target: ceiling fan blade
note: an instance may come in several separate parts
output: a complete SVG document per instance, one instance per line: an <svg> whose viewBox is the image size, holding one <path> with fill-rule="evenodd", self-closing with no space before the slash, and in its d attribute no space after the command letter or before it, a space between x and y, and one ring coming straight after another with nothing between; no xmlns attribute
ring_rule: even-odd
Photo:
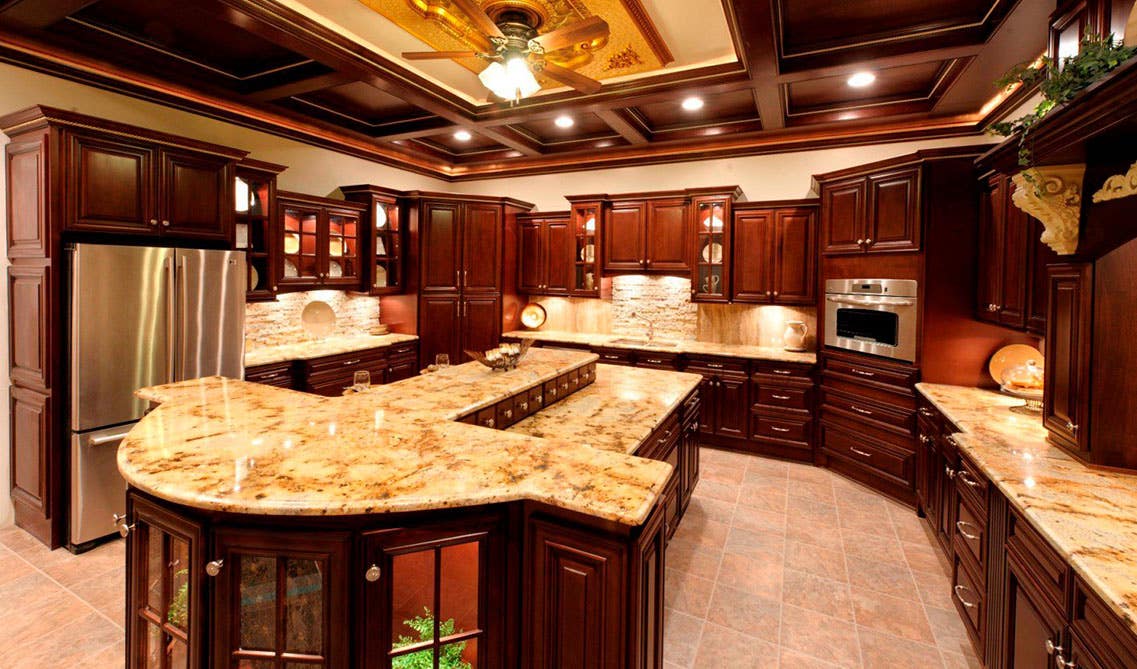
<svg viewBox="0 0 1137 669"><path fill-rule="evenodd" d="M480 31L492 37L505 37L502 32L492 19L478 4L475 0L451 0L453 4L466 14Z"/></svg>
<svg viewBox="0 0 1137 669"><path fill-rule="evenodd" d="M580 74L570 69L546 61L542 70L544 74L553 79L569 86L583 93L590 94L596 93L600 90L602 85L600 82Z"/></svg>
<svg viewBox="0 0 1137 669"><path fill-rule="evenodd" d="M536 37L532 41L536 42L547 52L556 50L604 37L609 34L609 26L604 20L595 16L586 19Z"/></svg>
<svg viewBox="0 0 1137 669"><path fill-rule="evenodd" d="M408 60L456 59L475 57L479 56L478 52L472 51L433 51L431 52L403 52L402 57Z"/></svg>

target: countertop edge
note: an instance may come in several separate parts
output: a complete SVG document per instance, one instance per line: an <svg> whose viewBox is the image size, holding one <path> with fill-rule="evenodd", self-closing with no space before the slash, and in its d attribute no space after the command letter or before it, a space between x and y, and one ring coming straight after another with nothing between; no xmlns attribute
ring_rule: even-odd
<svg viewBox="0 0 1137 669"><path fill-rule="evenodd" d="M765 361L812 365L817 363L817 353L813 351L798 352L750 344L725 344L680 340L677 346L647 346L623 343L613 343L613 339L619 339L624 335L608 334L550 332L538 330L514 330L502 333L502 337L510 337L532 339L545 342L555 342L573 344L583 344L628 350L728 357L735 357ZM699 350L700 345L737 349L718 352Z"/></svg>

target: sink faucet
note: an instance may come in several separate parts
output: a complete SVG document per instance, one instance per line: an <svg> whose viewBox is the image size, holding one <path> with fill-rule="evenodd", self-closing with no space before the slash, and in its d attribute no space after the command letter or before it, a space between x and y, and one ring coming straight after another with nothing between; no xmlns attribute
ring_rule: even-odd
<svg viewBox="0 0 1137 669"><path fill-rule="evenodd" d="M636 312L634 312L629 316L633 319L636 319L644 322L647 326L647 338L649 343L654 340L654 322L650 319L638 316Z"/></svg>

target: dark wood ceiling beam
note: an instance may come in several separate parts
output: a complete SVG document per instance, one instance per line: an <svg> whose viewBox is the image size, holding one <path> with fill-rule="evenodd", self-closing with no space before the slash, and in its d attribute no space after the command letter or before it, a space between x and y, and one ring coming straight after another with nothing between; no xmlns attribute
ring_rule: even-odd
<svg viewBox="0 0 1137 669"><path fill-rule="evenodd" d="M16 27L38 29L45 28L85 8L98 0L16 0L4 5L0 11L0 23Z"/></svg>
<svg viewBox="0 0 1137 669"><path fill-rule="evenodd" d="M776 81L783 84L822 78L846 75L865 69L880 70L895 67L899 67L971 57L976 55L983 49L984 43L913 51L899 55L876 58L869 62L858 62L821 67L779 74Z"/></svg>
<svg viewBox="0 0 1137 669"><path fill-rule="evenodd" d="M514 128L506 126L478 128L478 133L505 146L520 152L527 156L539 156L543 154L541 143L528 135Z"/></svg>
<svg viewBox="0 0 1137 669"><path fill-rule="evenodd" d="M728 13L728 19L737 26L738 40L742 50L741 56L748 69L754 92L755 103L764 129L779 129L785 126L784 109L778 77L778 58L771 1L767 0L739 2L724 1L724 8Z"/></svg>
<svg viewBox="0 0 1137 669"><path fill-rule="evenodd" d="M334 72L310 77L295 81L251 92L246 95L250 100L258 102L267 102L321 90L352 82L354 78L339 72Z"/></svg>
<svg viewBox="0 0 1137 669"><path fill-rule="evenodd" d="M454 124L442 118L432 116L425 118L421 118L385 123L375 129L374 138L384 141L396 141L420 138L455 131L461 127L466 127Z"/></svg>
<svg viewBox="0 0 1137 669"><path fill-rule="evenodd" d="M599 110L596 115L623 138L633 145L651 143L651 131L642 127L637 120L633 118L631 113L623 109Z"/></svg>

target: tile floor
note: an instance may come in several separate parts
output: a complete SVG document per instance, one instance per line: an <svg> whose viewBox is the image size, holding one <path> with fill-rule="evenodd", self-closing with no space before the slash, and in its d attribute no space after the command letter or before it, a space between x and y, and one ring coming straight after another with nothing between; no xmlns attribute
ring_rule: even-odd
<svg viewBox="0 0 1137 669"><path fill-rule="evenodd" d="M704 449L700 483L682 525L668 550L665 668L803 668L854 667L904 669L979 667L952 602L947 564L912 511L826 470L756 457ZM9 669L117 669L123 666L123 542L116 541L77 558L64 550L49 551L19 529L0 529L0 666Z"/></svg>

